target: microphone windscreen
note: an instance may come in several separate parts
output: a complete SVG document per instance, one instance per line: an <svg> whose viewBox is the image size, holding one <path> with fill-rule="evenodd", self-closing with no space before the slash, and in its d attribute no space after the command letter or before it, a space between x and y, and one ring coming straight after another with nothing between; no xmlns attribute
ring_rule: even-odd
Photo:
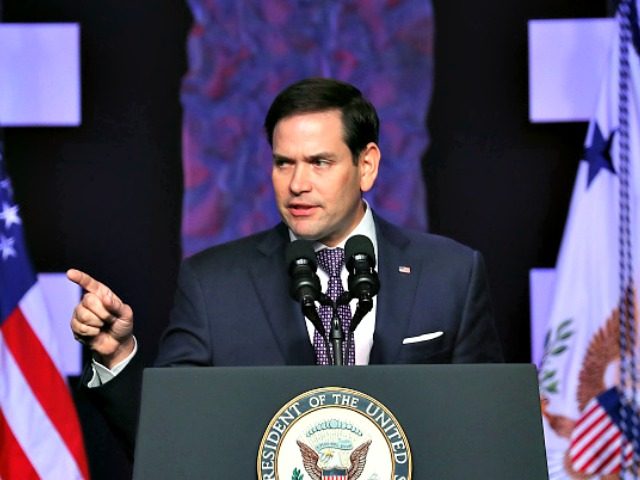
<svg viewBox="0 0 640 480"><path fill-rule="evenodd" d="M373 244L369 238L363 235L355 235L348 239L345 245L345 258L350 259L355 255L359 255L364 254L370 257L373 263L374 268L376 263Z"/></svg>
<svg viewBox="0 0 640 480"><path fill-rule="evenodd" d="M314 271L317 267L317 262L315 253L311 242L307 240L296 240L289 243L286 250L286 264L290 265L294 262L300 259L305 259L311 263Z"/></svg>

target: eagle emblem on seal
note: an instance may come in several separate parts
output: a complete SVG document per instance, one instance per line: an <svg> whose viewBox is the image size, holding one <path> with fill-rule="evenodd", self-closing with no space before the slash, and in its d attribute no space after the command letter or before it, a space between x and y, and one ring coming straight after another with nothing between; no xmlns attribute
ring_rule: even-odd
<svg viewBox="0 0 640 480"><path fill-rule="evenodd" d="M356 448L350 453L349 460L349 465L342 466L338 457L336 462L332 462L336 456L328 449L318 452L308 445L299 440L297 442L303 461L304 467L312 480L357 480L361 475L365 468L367 455L371 441L370 439Z"/></svg>
<svg viewBox="0 0 640 480"><path fill-rule="evenodd" d="M366 466L367 456L372 440L366 437L360 429L352 423L338 418L330 418L312 425L302 437L296 440L301 455L304 468L312 480L357 480L362 474Z"/></svg>

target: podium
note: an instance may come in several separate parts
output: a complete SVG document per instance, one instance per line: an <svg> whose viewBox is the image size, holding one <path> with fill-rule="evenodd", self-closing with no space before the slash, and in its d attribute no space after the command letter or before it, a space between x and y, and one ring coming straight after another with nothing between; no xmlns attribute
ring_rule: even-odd
<svg viewBox="0 0 640 480"><path fill-rule="evenodd" d="M411 451L412 480L472 480L501 479L538 480L548 478L547 473L536 371L534 365L520 364L398 365L347 367L223 367L153 368L144 371L142 400L134 466L134 479L257 479L258 452L265 434L277 413L294 399L311 390L328 387L341 387L359 392L378 401L390 411L404 431ZM293 477L289 471L274 477L265 474L261 480L272 478L289 480ZM303 469L297 478L312 479Z"/></svg>

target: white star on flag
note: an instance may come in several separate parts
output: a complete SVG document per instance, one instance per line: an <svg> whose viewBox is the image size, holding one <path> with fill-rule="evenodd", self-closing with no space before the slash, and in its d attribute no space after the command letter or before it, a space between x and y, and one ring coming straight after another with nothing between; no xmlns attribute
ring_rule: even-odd
<svg viewBox="0 0 640 480"><path fill-rule="evenodd" d="M4 235L0 235L0 251L2 255L2 259L6 261L10 257L14 257L17 255L16 251L14 247L15 240L11 237L5 237Z"/></svg>
<svg viewBox="0 0 640 480"><path fill-rule="evenodd" d="M21 225L21 220L18 214L18 206L16 205L11 206L7 203L3 202L2 207L2 211L0 211L0 220L3 220L5 223L5 228L8 229L13 225Z"/></svg>

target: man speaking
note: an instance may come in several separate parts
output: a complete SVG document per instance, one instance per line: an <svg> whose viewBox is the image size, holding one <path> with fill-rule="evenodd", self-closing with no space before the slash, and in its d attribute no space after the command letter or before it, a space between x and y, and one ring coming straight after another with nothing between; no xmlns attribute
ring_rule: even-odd
<svg viewBox="0 0 640 480"><path fill-rule="evenodd" d="M346 365L417 363L469 363L501 361L502 354L494 323L482 255L447 238L401 229L376 215L361 196L375 185L382 153L378 146L379 119L374 108L356 87L339 81L318 78L299 81L278 94L265 118L265 131L273 152L272 183L282 223L269 230L206 250L182 262L170 323L161 340L156 366L198 366L301 365L334 363L337 357ZM93 397L125 439L132 446L142 368L133 334L134 311L106 286L82 272L71 269L67 277L87 291L70 320L74 337L93 350L94 359L85 379ZM368 312L362 312L363 295L353 294L359 284L355 264L363 259L368 263L364 270L379 282L379 292L370 294ZM291 276L297 268L308 263L311 300L299 298ZM363 239L366 246L349 250L349 238ZM317 264L318 288L313 287Z"/></svg>

